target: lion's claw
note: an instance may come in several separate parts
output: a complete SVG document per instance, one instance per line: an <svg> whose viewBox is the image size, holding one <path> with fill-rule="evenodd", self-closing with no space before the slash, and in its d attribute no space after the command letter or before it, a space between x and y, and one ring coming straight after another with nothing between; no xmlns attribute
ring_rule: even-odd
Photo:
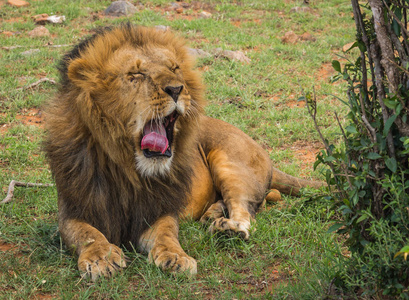
<svg viewBox="0 0 409 300"><path fill-rule="evenodd" d="M227 218L222 217L215 219L211 224L208 230L212 233L219 232L217 231L222 232L227 234L231 236L238 235L245 240L249 240L249 229L250 225L249 222L240 222Z"/></svg>
<svg viewBox="0 0 409 300"><path fill-rule="evenodd" d="M78 261L78 267L82 275L82 276L90 278L92 281L96 281L100 277L109 277L113 275L117 272L122 268L126 267L125 257L121 249L115 245L108 243L92 243L85 248L80 255Z"/></svg>
<svg viewBox="0 0 409 300"><path fill-rule="evenodd" d="M164 251L154 257L150 256L150 260L154 262L157 266L166 271L169 271L173 273L187 272L193 275L197 273L197 265L196 260L189 256L183 253L175 253L168 251Z"/></svg>

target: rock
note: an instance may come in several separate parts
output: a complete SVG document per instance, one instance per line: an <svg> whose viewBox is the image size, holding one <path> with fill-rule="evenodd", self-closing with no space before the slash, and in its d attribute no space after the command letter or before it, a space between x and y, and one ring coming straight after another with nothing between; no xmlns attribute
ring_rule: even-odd
<svg viewBox="0 0 409 300"><path fill-rule="evenodd" d="M129 2L127 1L116 1L111 3L111 4L104 12L105 15L114 16L118 17L121 16L126 16L134 14L137 10L135 6Z"/></svg>
<svg viewBox="0 0 409 300"><path fill-rule="evenodd" d="M170 27L169 26L161 25L156 25L155 28L160 31L166 31L170 30Z"/></svg>
<svg viewBox="0 0 409 300"><path fill-rule="evenodd" d="M33 18L35 23L39 25L43 25L47 23L47 19L49 16L49 15L44 13L44 14L35 15Z"/></svg>
<svg viewBox="0 0 409 300"><path fill-rule="evenodd" d="M316 40L316 38L309 33L306 32L304 33L300 36L299 37L300 40L305 41L310 41L315 42Z"/></svg>
<svg viewBox="0 0 409 300"><path fill-rule="evenodd" d="M30 56L36 53L40 52L40 50L38 49L32 49L25 51L21 53L22 55L26 56Z"/></svg>
<svg viewBox="0 0 409 300"><path fill-rule="evenodd" d="M212 56L211 55L211 54L203 50L199 49L189 48L189 53L193 56L204 58Z"/></svg>
<svg viewBox="0 0 409 300"><path fill-rule="evenodd" d="M207 19L212 17L212 14L211 13L206 11L202 11L199 15L200 19L201 18Z"/></svg>
<svg viewBox="0 0 409 300"><path fill-rule="evenodd" d="M170 9L173 10L175 10L182 7L179 3L172 2L170 5Z"/></svg>
<svg viewBox="0 0 409 300"><path fill-rule="evenodd" d="M54 16L49 16L47 19L48 22L54 24L59 24L63 23L66 19L66 17L65 16L61 16L53 15Z"/></svg>
<svg viewBox="0 0 409 300"><path fill-rule="evenodd" d="M246 63L250 63L251 61L244 53L240 51L222 50L221 48L217 48L216 50L215 48L216 56L224 57L227 58L231 60L235 60Z"/></svg>
<svg viewBox="0 0 409 300"><path fill-rule="evenodd" d="M295 7L291 8L290 13L306 13L311 11L311 9L312 8L303 6L301 7Z"/></svg>
<svg viewBox="0 0 409 300"><path fill-rule="evenodd" d="M342 51L345 52L347 52L355 43L356 42L353 42L346 44L342 47Z"/></svg>
<svg viewBox="0 0 409 300"><path fill-rule="evenodd" d="M27 2L22 0L8 0L7 2L8 4L16 7L21 7L27 6L31 5Z"/></svg>
<svg viewBox="0 0 409 300"><path fill-rule="evenodd" d="M0 48L8 51L13 50L19 48L23 47L22 46L16 45L17 46L12 46L8 47L6 46Z"/></svg>
<svg viewBox="0 0 409 300"><path fill-rule="evenodd" d="M288 31L288 33L287 31L282 39L281 38L282 43L287 44L294 44L298 41L299 37L292 31Z"/></svg>
<svg viewBox="0 0 409 300"><path fill-rule="evenodd" d="M0 33L2 33L2 34L8 37L10 37L14 35L15 35L15 33L10 31L4 31Z"/></svg>
<svg viewBox="0 0 409 300"><path fill-rule="evenodd" d="M49 36L50 34L49 30L45 27L43 26L39 26L35 28L32 31L28 32L28 35L33 38L38 37Z"/></svg>

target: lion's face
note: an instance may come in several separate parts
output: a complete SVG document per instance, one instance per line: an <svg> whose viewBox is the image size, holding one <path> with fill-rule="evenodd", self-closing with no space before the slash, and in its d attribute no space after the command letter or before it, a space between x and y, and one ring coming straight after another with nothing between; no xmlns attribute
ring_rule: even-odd
<svg viewBox="0 0 409 300"><path fill-rule="evenodd" d="M176 142L178 133L181 127L180 119L189 117L191 110L191 97L179 63L171 52L165 49L156 49L145 51L131 51L127 55L129 59L124 65L128 66L123 74L123 81L126 82L129 100L134 100L134 112L131 118L131 124L135 145L135 153L137 168L145 176L165 175L169 172L174 154L178 146Z"/></svg>
<svg viewBox="0 0 409 300"><path fill-rule="evenodd" d="M126 44L111 52L105 53L106 59L94 65L91 56L98 51L96 41L94 50L90 49L78 59L72 61L68 68L68 75L71 81L80 87L93 108L94 112L100 112L100 119L96 122L105 122L110 129L114 126L132 141L137 170L145 177L162 176L169 174L176 154L186 140L185 128L195 123L195 118L201 110L201 99L197 99L201 87L198 78L191 78L196 76L185 50L179 51L185 55L183 56L175 49L158 45L141 47L130 44ZM81 109L88 106L81 105Z"/></svg>

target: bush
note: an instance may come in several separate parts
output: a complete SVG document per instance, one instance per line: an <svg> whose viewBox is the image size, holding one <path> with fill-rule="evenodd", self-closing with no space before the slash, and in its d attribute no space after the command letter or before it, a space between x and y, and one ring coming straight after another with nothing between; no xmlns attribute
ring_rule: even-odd
<svg viewBox="0 0 409 300"><path fill-rule="evenodd" d="M327 166L326 179L332 191L330 198L339 216L339 221L329 229L345 235L351 254L350 264L335 282L341 282L343 286L360 293L360 295L377 296L385 295L409 298L408 286L409 282L409 264L406 260L409 247L403 248L409 239L409 175L408 164L409 142L408 106L409 96L409 46L407 26L407 15L408 1L390 0L392 1L372 0L360 7L357 0L351 0L357 31L357 40L350 49L358 48L360 54L355 62L348 62L343 66L337 61L333 61L333 66L338 73L334 80L342 79L348 82L347 99L344 103L349 107L346 126L340 126L343 142L337 146L329 143L322 135L318 126L316 127L324 142L325 148L317 158L315 165L323 164ZM316 103L313 94L305 94L309 111L315 121Z"/></svg>

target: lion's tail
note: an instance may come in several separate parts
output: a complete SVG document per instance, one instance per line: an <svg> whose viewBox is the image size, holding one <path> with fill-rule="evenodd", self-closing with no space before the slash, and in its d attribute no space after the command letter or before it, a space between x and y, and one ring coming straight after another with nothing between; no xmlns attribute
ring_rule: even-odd
<svg viewBox="0 0 409 300"><path fill-rule="evenodd" d="M326 185L324 182L320 182L316 181L301 179L287 174L273 167L273 174L270 187L272 189L276 189L280 192L288 195L297 196L299 193L300 189L306 187L319 188Z"/></svg>

